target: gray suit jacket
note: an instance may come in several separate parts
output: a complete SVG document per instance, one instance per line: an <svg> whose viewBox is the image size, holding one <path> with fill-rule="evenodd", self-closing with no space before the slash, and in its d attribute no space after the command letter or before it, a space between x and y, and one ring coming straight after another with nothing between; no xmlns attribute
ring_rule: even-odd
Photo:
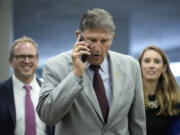
<svg viewBox="0 0 180 135"><path fill-rule="evenodd" d="M45 63L43 71L43 78L44 80L42 84L40 97L39 102L37 109L39 115L42 120L49 125L56 125L55 130L55 135L146 135L146 126L142 84L140 67L137 61L131 57L111 51L109 51L108 54L110 58L112 82L112 92L113 94L112 103L110 107L107 123L105 125L103 118L93 87L91 80L86 71L83 73L82 80L79 84L77 80L76 80L72 71L73 66L72 63L71 52L67 52L56 56L50 59Z"/></svg>

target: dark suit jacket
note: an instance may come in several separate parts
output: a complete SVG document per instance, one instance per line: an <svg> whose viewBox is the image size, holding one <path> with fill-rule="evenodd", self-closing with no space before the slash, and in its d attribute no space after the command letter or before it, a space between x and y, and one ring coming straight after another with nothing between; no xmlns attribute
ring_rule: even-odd
<svg viewBox="0 0 180 135"><path fill-rule="evenodd" d="M16 120L16 116L15 105L14 96L13 87L12 78L9 79L2 83L0 83L0 134L5 135L14 135ZM47 131L48 135L53 135L54 133L54 127L47 126ZM41 85L40 79L39 81L37 78L38 83Z"/></svg>
<svg viewBox="0 0 180 135"><path fill-rule="evenodd" d="M168 135L180 135L180 113L176 116L172 117L170 123L169 124ZM180 111L180 103L178 107L179 109Z"/></svg>

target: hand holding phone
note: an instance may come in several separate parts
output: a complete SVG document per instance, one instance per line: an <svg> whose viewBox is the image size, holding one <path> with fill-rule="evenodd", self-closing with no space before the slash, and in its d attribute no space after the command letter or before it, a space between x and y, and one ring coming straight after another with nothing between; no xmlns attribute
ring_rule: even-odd
<svg viewBox="0 0 180 135"><path fill-rule="evenodd" d="M84 54L81 56L81 58L82 62L86 62L88 55ZM80 38L80 41L84 41L84 39L82 35Z"/></svg>

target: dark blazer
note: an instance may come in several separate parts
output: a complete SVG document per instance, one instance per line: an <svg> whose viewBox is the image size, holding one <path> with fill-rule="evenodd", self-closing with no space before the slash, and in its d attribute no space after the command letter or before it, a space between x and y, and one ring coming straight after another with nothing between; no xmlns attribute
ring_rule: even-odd
<svg viewBox="0 0 180 135"><path fill-rule="evenodd" d="M14 96L13 87L12 78L9 78L9 79L2 83L0 83L0 134L5 135L14 135L15 126L16 122L16 116L15 105ZM47 131L48 135L54 135L54 127L47 126ZM40 80L38 80L37 78L37 80L40 86L41 84Z"/></svg>
<svg viewBox="0 0 180 135"><path fill-rule="evenodd" d="M180 135L180 113L176 116L172 117L169 126L170 124L168 131L168 135ZM180 103L178 107L179 109L180 111Z"/></svg>

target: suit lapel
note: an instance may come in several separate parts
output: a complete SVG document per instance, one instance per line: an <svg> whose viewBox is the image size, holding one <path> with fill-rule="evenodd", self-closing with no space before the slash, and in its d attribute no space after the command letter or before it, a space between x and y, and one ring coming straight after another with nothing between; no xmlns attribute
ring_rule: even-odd
<svg viewBox="0 0 180 135"><path fill-rule="evenodd" d="M7 85L5 86L7 86L6 91L7 89L6 93L7 91L8 106L10 115L12 119L14 127L15 129L16 118L15 105L14 96L13 87L12 78L11 78L7 81Z"/></svg>
<svg viewBox="0 0 180 135"><path fill-rule="evenodd" d="M82 80L83 92L84 90L86 97L87 95L87 98L91 104L99 118L102 120L100 121L104 121L102 113L99 105L98 102L93 86L89 76L87 72L87 70L85 70L85 72L83 74L82 78L83 82ZM73 67L71 55L70 54L68 58L67 56L67 60L68 60L70 64L69 68L69 72L70 71L74 70L72 69Z"/></svg>
<svg viewBox="0 0 180 135"><path fill-rule="evenodd" d="M112 102L109 113L108 118L108 120L112 119L115 114L117 113L116 109L118 105L120 99L119 98L119 94L121 90L120 86L123 86L122 81L123 83L123 77L124 75L123 70L120 65L120 58L117 62L116 59L117 58L112 58L116 56L114 56L110 53L111 54L110 57L111 72L112 80Z"/></svg>
<svg viewBox="0 0 180 135"><path fill-rule="evenodd" d="M40 87L42 83L38 78L37 78L36 79L38 83Z"/></svg>
<svg viewBox="0 0 180 135"><path fill-rule="evenodd" d="M104 121L102 113L97 99L93 86L89 76L86 70L83 75L83 80L82 84L84 89L84 93L85 92L87 96L89 101L93 107L99 117L102 121Z"/></svg>

